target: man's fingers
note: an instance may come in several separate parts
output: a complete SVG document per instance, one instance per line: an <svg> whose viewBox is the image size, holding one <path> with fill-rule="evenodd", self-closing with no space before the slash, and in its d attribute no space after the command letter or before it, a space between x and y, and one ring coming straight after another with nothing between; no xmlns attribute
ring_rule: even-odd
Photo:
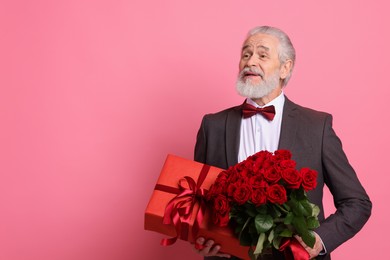
<svg viewBox="0 0 390 260"><path fill-rule="evenodd" d="M205 256L210 255L210 251L212 246L214 245L214 241L212 240L208 240L204 245L203 243L204 248L200 250L199 249L199 253Z"/></svg>
<svg viewBox="0 0 390 260"><path fill-rule="evenodd" d="M231 255L223 253L219 253L220 248L221 249L220 245L214 244L216 243L212 240L207 240L206 242L205 238L201 237L200 237L195 241L195 245L194 248L200 255L207 256L214 256L230 258L232 256Z"/></svg>
<svg viewBox="0 0 390 260"><path fill-rule="evenodd" d="M199 237L195 242L195 249L199 251L200 250L204 249L205 246L203 244L205 240L203 237Z"/></svg>
<svg viewBox="0 0 390 260"><path fill-rule="evenodd" d="M231 255L222 253L218 253L216 256L220 257L231 258Z"/></svg>
<svg viewBox="0 0 390 260"><path fill-rule="evenodd" d="M306 247L306 245L300 236L296 235L294 235L294 238L298 240L298 242L302 244L303 246L303 243Z"/></svg>
<svg viewBox="0 0 390 260"><path fill-rule="evenodd" d="M231 255L223 253L219 253L220 248L221 249L220 245L214 245L209 252L209 256L214 256L223 257L230 258L231 256Z"/></svg>
<svg viewBox="0 0 390 260"><path fill-rule="evenodd" d="M203 245L203 244L205 240L203 237L199 237L196 241L197 244Z"/></svg>
<svg viewBox="0 0 390 260"><path fill-rule="evenodd" d="M296 235L294 237L304 248L309 254L311 259L315 257L321 252L322 248L322 244L320 240L319 241L319 237L316 233L316 241L314 247L312 248L305 244L301 237Z"/></svg>
<svg viewBox="0 0 390 260"><path fill-rule="evenodd" d="M300 244L308 251L310 249L312 249L310 247L306 245L300 236L296 235L295 234L294 238L297 239Z"/></svg>
<svg viewBox="0 0 390 260"><path fill-rule="evenodd" d="M215 255L219 252L220 248L220 246L218 245L216 245L212 247L209 252L209 255Z"/></svg>

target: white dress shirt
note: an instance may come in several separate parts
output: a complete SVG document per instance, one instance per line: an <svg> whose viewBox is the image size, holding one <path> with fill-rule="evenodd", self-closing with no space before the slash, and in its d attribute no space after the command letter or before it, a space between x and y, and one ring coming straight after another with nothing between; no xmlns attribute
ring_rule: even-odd
<svg viewBox="0 0 390 260"><path fill-rule="evenodd" d="M244 160L249 156L254 154L262 150L266 150L270 152L273 152L278 149L281 128L281 124L284 104L285 98L283 91L279 96L268 103L264 106L260 106L251 99L246 99L246 102L256 107L263 107L273 105L275 108L275 116L273 120L269 122L262 114L257 114L251 117L247 118L242 118L241 124L240 135L240 143L238 157L238 161L240 162Z"/></svg>
<svg viewBox="0 0 390 260"><path fill-rule="evenodd" d="M280 136L281 126L285 97L283 91L279 96L264 106L260 106L251 99L247 98L246 102L256 107L263 107L273 105L275 108L275 118L271 121L269 121L264 117L260 113L248 118L242 118L240 133L240 142L238 158L238 163L244 160L248 157L262 150L266 150L270 152L275 152L278 148ZM323 250L320 255L326 254L326 248L321 239Z"/></svg>

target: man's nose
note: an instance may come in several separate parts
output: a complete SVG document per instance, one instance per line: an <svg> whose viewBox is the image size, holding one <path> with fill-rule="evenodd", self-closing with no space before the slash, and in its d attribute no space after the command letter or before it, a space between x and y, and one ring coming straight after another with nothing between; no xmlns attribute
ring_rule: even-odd
<svg viewBox="0 0 390 260"><path fill-rule="evenodd" d="M257 59L256 54L255 56L254 54L250 56L248 60L247 65L247 66L251 67L249 66L256 66L257 64Z"/></svg>

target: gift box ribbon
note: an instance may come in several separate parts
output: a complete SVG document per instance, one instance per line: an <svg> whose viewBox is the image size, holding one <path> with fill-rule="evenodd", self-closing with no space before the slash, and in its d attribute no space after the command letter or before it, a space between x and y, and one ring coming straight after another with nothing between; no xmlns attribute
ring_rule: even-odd
<svg viewBox="0 0 390 260"><path fill-rule="evenodd" d="M200 223L202 223L206 209L205 195L207 190L201 187L211 167L207 165L203 165L197 181L196 183L193 178L186 176L178 181L178 188L168 186L159 184L156 184L155 190L158 190L170 193L177 194L175 197L170 200L165 209L163 220L163 224L173 224L176 231L176 237L162 239L161 244L165 246L174 244L179 237L184 240L188 240L189 234L190 221L195 204L198 203L199 205L192 229L192 234L195 241L198 232Z"/></svg>
<svg viewBox="0 0 390 260"><path fill-rule="evenodd" d="M301 244L294 238L289 238L291 239L285 239L282 243L279 248L280 251L284 251L285 258L288 260L307 260L311 259L309 254Z"/></svg>

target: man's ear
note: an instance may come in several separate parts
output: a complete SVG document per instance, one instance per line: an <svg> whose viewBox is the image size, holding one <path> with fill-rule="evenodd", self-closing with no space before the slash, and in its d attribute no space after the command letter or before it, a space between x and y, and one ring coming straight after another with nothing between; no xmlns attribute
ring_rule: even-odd
<svg viewBox="0 0 390 260"><path fill-rule="evenodd" d="M292 68L293 63L292 60L288 60L281 65L280 72L280 77L281 79L285 79L290 73Z"/></svg>

